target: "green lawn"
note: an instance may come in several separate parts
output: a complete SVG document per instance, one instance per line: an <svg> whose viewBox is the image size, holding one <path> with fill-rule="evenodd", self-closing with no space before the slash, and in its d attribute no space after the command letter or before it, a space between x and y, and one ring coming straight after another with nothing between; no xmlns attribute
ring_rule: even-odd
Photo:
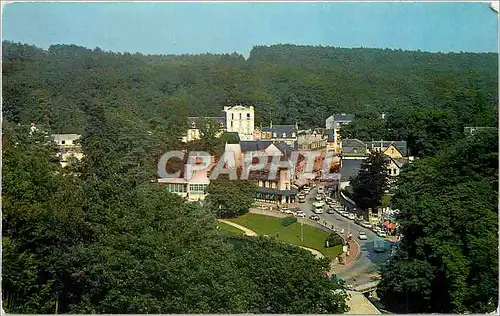
<svg viewBox="0 0 500 316"><path fill-rule="evenodd" d="M219 226L221 231L227 232L236 235L244 235L244 231L241 230L235 227L228 224L222 222L218 222L218 226Z"/></svg>
<svg viewBox="0 0 500 316"><path fill-rule="evenodd" d="M342 249L341 245L329 248L324 248L324 242L329 233L314 227L304 224L302 228L303 232L304 242L301 241L301 224L297 222L284 228L281 224L281 219L274 217L257 214L246 214L237 218L231 219L231 221L253 230L259 235L266 235L270 237L275 237L279 240L291 244L298 245L318 250L326 257L333 259L341 253Z"/></svg>

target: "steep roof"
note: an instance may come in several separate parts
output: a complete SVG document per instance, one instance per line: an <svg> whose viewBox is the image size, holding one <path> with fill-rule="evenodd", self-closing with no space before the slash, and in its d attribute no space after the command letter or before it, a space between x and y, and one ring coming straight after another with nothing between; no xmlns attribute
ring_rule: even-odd
<svg viewBox="0 0 500 316"><path fill-rule="evenodd" d="M408 156L408 152L407 143L406 141L389 141L379 140L381 141L376 141L366 142L368 148L373 148L371 147L378 148L387 148L391 145L394 145L400 152L403 156Z"/></svg>
<svg viewBox="0 0 500 316"><path fill-rule="evenodd" d="M347 114L341 113L343 114L334 114L333 116L333 120L336 122L342 122L351 121L355 119L355 115L353 114Z"/></svg>
<svg viewBox="0 0 500 316"><path fill-rule="evenodd" d="M256 141L240 141L241 150L242 152L255 151L260 151L264 150L268 147L274 142L270 141L266 141L258 140Z"/></svg>
<svg viewBox="0 0 500 316"><path fill-rule="evenodd" d="M191 127L193 121L196 124L198 124L200 120L212 120L217 122L221 124L223 128L226 128L226 121L225 117L188 117L187 120L188 125Z"/></svg>
<svg viewBox="0 0 500 316"><path fill-rule="evenodd" d="M286 134L286 138L293 138L292 133L293 133L297 134L297 130L295 125L274 125L272 126L267 126L262 128L261 130L262 132L266 132L277 133L278 138L282 138L282 134L284 133Z"/></svg>
<svg viewBox="0 0 500 316"><path fill-rule="evenodd" d="M343 159L342 162L340 170L341 177L341 181L348 181L352 177L357 176L358 173L362 164L363 160L357 160L353 159L349 160L347 159Z"/></svg>
<svg viewBox="0 0 500 316"><path fill-rule="evenodd" d="M334 130L332 129L328 129L328 135L327 142L334 142Z"/></svg>

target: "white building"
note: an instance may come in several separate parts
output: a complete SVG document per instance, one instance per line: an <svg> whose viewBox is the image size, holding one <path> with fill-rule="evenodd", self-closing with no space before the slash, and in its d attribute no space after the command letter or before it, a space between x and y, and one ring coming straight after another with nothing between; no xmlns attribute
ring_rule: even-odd
<svg viewBox="0 0 500 316"><path fill-rule="evenodd" d="M59 157L62 167L66 167L71 157L74 157L80 160L83 158L83 153L80 144L76 141L82 136L78 134L51 134L52 137L59 147L59 150L57 156Z"/></svg>
<svg viewBox="0 0 500 316"><path fill-rule="evenodd" d="M341 144L340 131L343 126L348 124L355 119L355 114L347 114L343 113L341 114L335 114L327 118L325 122L325 128L329 131L328 136L328 145L329 143L328 149L337 152L341 150Z"/></svg>
<svg viewBox="0 0 500 316"><path fill-rule="evenodd" d="M235 106L225 106L223 111L225 114L226 124L226 128L227 132L235 132L239 134L240 140L244 141L253 140L254 124L255 119L254 114L254 107L252 106L247 107L239 105Z"/></svg>

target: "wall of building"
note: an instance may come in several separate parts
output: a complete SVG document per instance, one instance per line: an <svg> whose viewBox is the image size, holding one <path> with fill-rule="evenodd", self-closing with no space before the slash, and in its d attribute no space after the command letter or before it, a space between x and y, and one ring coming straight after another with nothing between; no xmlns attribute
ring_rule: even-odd
<svg viewBox="0 0 500 316"><path fill-rule="evenodd" d="M239 134L240 140L253 140L253 134L255 129L254 122L255 119L254 114L254 107L252 106L248 107L238 106L229 107L227 106L223 108L226 115L226 127L228 132L236 132Z"/></svg>

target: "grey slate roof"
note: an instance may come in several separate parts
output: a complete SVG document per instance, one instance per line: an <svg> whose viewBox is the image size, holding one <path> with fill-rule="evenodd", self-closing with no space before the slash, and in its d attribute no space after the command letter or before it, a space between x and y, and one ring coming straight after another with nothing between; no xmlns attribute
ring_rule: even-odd
<svg viewBox="0 0 500 316"><path fill-rule="evenodd" d="M264 150L268 147L274 142L270 141L266 141L259 140L255 141L240 141L240 145L241 149L242 152L255 151L259 151Z"/></svg>
<svg viewBox="0 0 500 316"><path fill-rule="evenodd" d="M196 125L197 124L201 121L205 120L206 119L216 121L220 123L218 124L222 124L222 128L226 128L226 118L224 117L188 117L187 120L187 122L190 128L191 128L192 121L193 123L194 121Z"/></svg>
<svg viewBox="0 0 500 316"><path fill-rule="evenodd" d="M261 128L262 132L270 132L271 134L271 138L274 138L272 133L277 133L277 138L283 138L282 135L284 133L286 134L286 138L293 138L292 133L293 133L297 134L297 130L295 125L273 125L272 127L268 126ZM297 136L296 134L295 137Z"/></svg>
<svg viewBox="0 0 500 316"><path fill-rule="evenodd" d="M342 161L342 165L340 169L341 176L341 180L342 182L346 181L350 181L350 178L356 176L358 173L362 164L363 160L353 160L343 159Z"/></svg>
<svg viewBox="0 0 500 316"><path fill-rule="evenodd" d="M376 141L366 142L367 146L369 149L373 147L378 148L386 148L390 146L392 144L400 151L403 156L408 156L408 152L407 143L406 141L386 141L380 140L382 141Z"/></svg>
<svg viewBox="0 0 500 316"><path fill-rule="evenodd" d="M342 148L343 154L348 154L346 155L353 154L358 154L362 156L366 155L366 144L363 142L357 139L343 139L342 142Z"/></svg>
<svg viewBox="0 0 500 316"><path fill-rule="evenodd" d="M333 129L329 129L328 131L328 135L327 142L334 142L334 133Z"/></svg>
<svg viewBox="0 0 500 316"><path fill-rule="evenodd" d="M351 121L355 119L355 115L353 114L334 114L333 116L334 122L342 122Z"/></svg>

